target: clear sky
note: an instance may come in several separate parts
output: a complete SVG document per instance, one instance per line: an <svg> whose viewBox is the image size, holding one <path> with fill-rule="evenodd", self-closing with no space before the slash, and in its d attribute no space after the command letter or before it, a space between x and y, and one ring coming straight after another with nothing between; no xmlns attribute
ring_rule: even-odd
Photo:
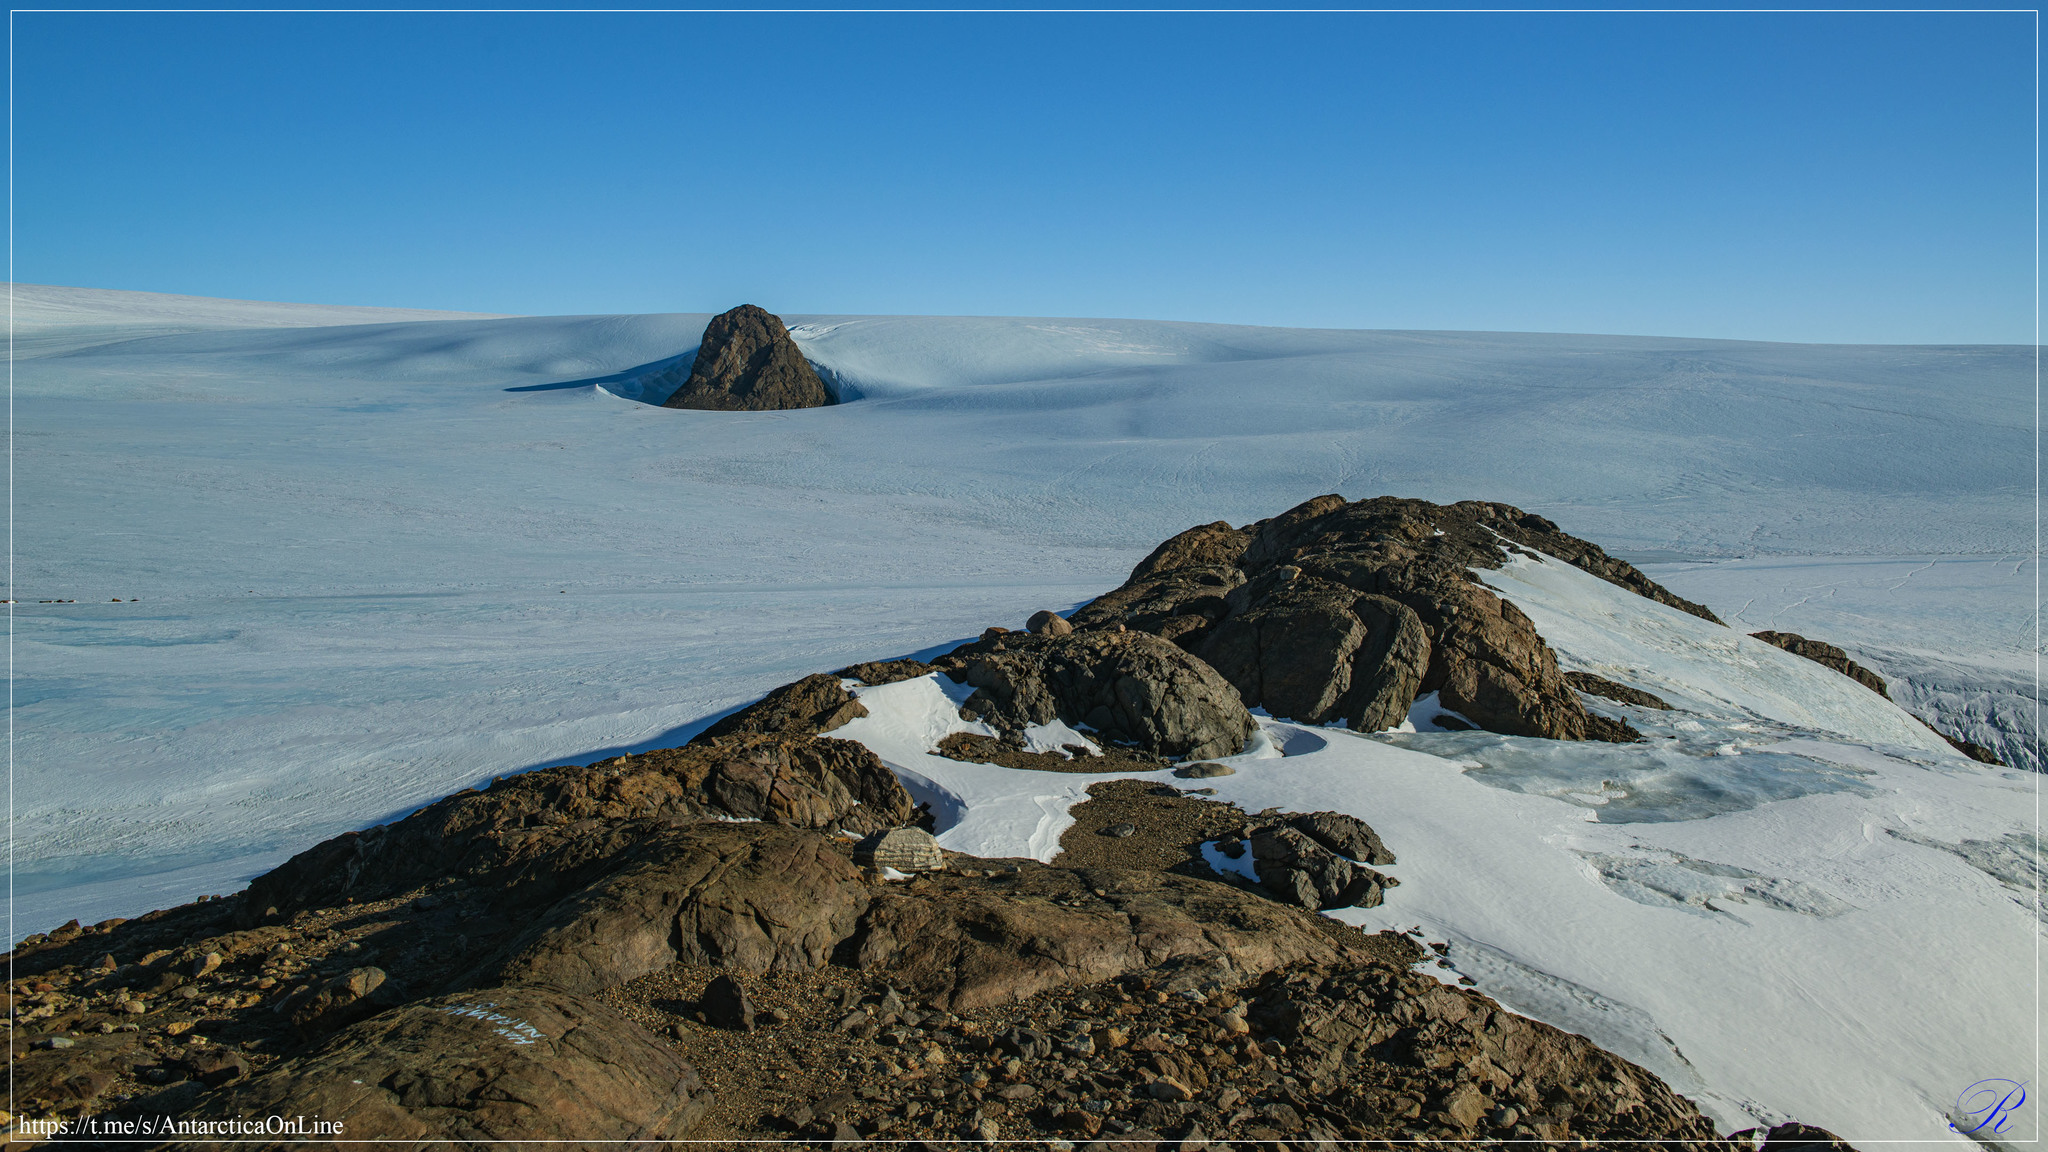
<svg viewBox="0 0 2048 1152"><path fill-rule="evenodd" d="M715 311L748 301L782 312L1104 316L1336 327L1531 330L1859 342L2032 342L2035 304L2035 17L2032 13L1384 14L21 14L14 16L14 276L18 281L264 299L526 313Z"/></svg>

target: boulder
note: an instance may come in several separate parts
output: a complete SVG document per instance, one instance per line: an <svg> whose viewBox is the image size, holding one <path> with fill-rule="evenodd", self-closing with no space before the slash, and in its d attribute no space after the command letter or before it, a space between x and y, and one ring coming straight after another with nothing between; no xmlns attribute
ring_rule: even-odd
<svg viewBox="0 0 2048 1152"><path fill-rule="evenodd" d="M1384 866L1394 865L1397 860L1370 826L1354 817L1338 812L1325 811L1294 816L1288 822L1292 827L1331 851L1360 863Z"/></svg>
<svg viewBox="0 0 2048 1152"><path fill-rule="evenodd" d="M1852 660L1844 650L1834 645L1787 632L1763 631L1750 634L1755 638L1786 651L1830 668L1852 679L1882 696L1888 696L1888 685L1879 675Z"/></svg>
<svg viewBox="0 0 2048 1152"><path fill-rule="evenodd" d="M854 850L854 863L875 868L892 868L899 872L910 873L944 870L945 865L944 853L931 833L922 828L912 826L874 833L857 843Z"/></svg>
<svg viewBox="0 0 2048 1152"><path fill-rule="evenodd" d="M1260 829L1249 839L1261 883L1275 899L1310 910L1377 906L1383 902L1384 889L1391 885L1388 877L1342 858L1296 827L1283 824Z"/></svg>
<svg viewBox="0 0 2048 1152"><path fill-rule="evenodd" d="M1341 719L1353 731L1378 731L1400 724L1417 693L1429 664L1429 635L1415 611L1387 597L1359 593L1338 583L1305 576L1299 568L1284 565L1232 592L1226 602L1232 610L1196 651L1237 687L1245 700L1256 700L1274 714L1317 726Z"/></svg>
<svg viewBox="0 0 2048 1152"><path fill-rule="evenodd" d="M1073 631L1073 627L1065 618L1050 610L1042 610L1029 617L1026 626L1027 631L1035 634L1053 636L1067 635Z"/></svg>
<svg viewBox="0 0 2048 1152"><path fill-rule="evenodd" d="M1219 521L1189 529L1163 542L1133 569L1128 582L1135 583L1165 572L1189 568L1231 567L1236 565L1252 542L1253 536L1248 532L1233 528L1227 522Z"/></svg>
<svg viewBox="0 0 2048 1152"><path fill-rule="evenodd" d="M1076 630L1113 630L1118 626L1153 633L1192 651L1201 644L1212 627L1229 613L1225 596L1246 579L1242 571L1226 565L1176 569L1136 579L1085 606L1068 619Z"/></svg>
<svg viewBox="0 0 2048 1152"><path fill-rule="evenodd" d="M700 997L699 1005L709 1023L719 1027L743 1031L754 1030L756 1010L742 983L729 973L720 975L709 983Z"/></svg>
<svg viewBox="0 0 2048 1152"><path fill-rule="evenodd" d="M1256 725L1235 690L1207 664L1158 637L1140 632L1097 632L1055 637L1009 634L990 636L955 651L951 676L977 689L963 706L1003 732L1019 734L1026 727L1059 721L1091 727L1109 740L1162 756L1198 759L1238 754Z"/></svg>
<svg viewBox="0 0 2048 1152"><path fill-rule="evenodd" d="M310 1051L203 1097L181 1119L224 1119L283 1115L343 1121L343 1137L367 1140L453 1142L465 1145L508 1140L657 1142L685 1137L710 1102L694 1070L679 1054L607 1006L559 989L510 986L419 1001L352 1026ZM291 1147L289 1137L261 1147Z"/></svg>
<svg viewBox="0 0 2048 1152"><path fill-rule="evenodd" d="M390 1003L376 995L387 982L387 974L378 967L364 966L333 977L314 988L309 994L282 1004L294 1026L305 1033L330 1031L368 1016Z"/></svg>
<svg viewBox="0 0 2048 1152"><path fill-rule="evenodd" d="M707 326L687 377L662 406L669 408L732 411L758 411L800 409L834 404L834 398L777 317L754 305L743 305L714 318ZM650 389L680 373L678 367L649 380Z"/></svg>

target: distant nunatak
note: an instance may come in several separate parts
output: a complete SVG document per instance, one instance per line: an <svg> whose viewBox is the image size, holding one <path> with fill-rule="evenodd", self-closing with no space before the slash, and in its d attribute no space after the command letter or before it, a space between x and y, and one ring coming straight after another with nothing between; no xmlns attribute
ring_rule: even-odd
<svg viewBox="0 0 2048 1152"><path fill-rule="evenodd" d="M729 411L761 411L795 409L832 405L836 400L777 317L754 305L742 305L718 316L708 324L687 377L662 406L669 408ZM650 386L665 383L683 370L681 364L649 380Z"/></svg>

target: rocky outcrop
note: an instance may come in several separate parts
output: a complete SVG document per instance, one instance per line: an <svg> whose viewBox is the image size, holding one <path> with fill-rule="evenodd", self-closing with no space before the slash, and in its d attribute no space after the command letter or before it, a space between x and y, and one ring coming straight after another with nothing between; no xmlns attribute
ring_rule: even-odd
<svg viewBox="0 0 2048 1152"><path fill-rule="evenodd" d="M915 807L894 774L862 745L828 738L736 736L705 744L620 757L590 766L552 768L497 780L486 790L460 792L391 825L341 835L301 853L251 884L244 914L280 913L352 899L373 899L456 874L510 887L525 884L556 885L564 893L591 881L634 845L622 832L628 822L723 817L863 834L912 822Z"/></svg>
<svg viewBox="0 0 2048 1152"><path fill-rule="evenodd" d="M1649 1072L1596 1047L1586 1039L1509 1012L1482 996L1442 986L1425 976L1375 966L1332 975L1306 972L1270 975L1252 989L1251 1025L1284 1044L1305 1078L1334 1086L1320 1106L1348 1120L1404 1110L1455 1131L1542 1140L1622 1138L1713 1141L1713 1123ZM1377 1068L1384 1062L1446 1070L1423 1093L1374 1091Z"/></svg>
<svg viewBox="0 0 2048 1152"><path fill-rule="evenodd" d="M731 411L759 411L809 408L834 404L831 393L798 348L779 318L754 305L743 305L716 317L709 323L686 378L663 405L668 408ZM649 391L668 381L659 375L647 382Z"/></svg>
<svg viewBox="0 0 2048 1152"><path fill-rule="evenodd" d="M1764 631L1750 634L1755 638L1841 673L1882 696L1888 696L1888 686L1880 676L1850 659L1846 651L1834 645L1793 633L1776 631Z"/></svg>
<svg viewBox="0 0 2048 1152"><path fill-rule="evenodd" d="M1660 710L1672 710L1670 704L1654 694L1588 672L1571 671L1565 673L1566 680L1576 691L1634 706Z"/></svg>
<svg viewBox="0 0 2048 1152"><path fill-rule="evenodd" d="M833 674L836 677L856 680L865 685L880 685L898 682L931 674L936 669L931 665L915 659L904 658L890 661L865 662L844 668Z"/></svg>
<svg viewBox="0 0 2048 1152"><path fill-rule="evenodd" d="M1429 632L1415 611L1388 597L1360 593L1335 582L1305 576L1292 566L1281 566L1234 590L1225 602L1232 610L1202 644L1198 652L1238 688L1247 701L1256 701L1275 715L1318 725L1341 719L1354 731L1378 731L1398 724L1418 694L1428 670L1431 648Z"/></svg>
<svg viewBox="0 0 2048 1152"><path fill-rule="evenodd" d="M1346 945L1315 924L1315 918L1239 889L1179 875L1123 869L1065 869L1026 865L988 885L943 887L923 893L878 892L851 943L852 960L861 968L882 973L955 1011L1021 1000L1051 988L1092 983L1135 971L1164 966L1232 974L1231 983L1299 961L1334 963L1348 954Z"/></svg>
<svg viewBox="0 0 2048 1152"><path fill-rule="evenodd" d="M1792 633L1776 631L1765 631L1750 634L1755 638L1839 672L1882 696L1889 698L1888 686L1881 676L1851 659L1845 650L1831 644ZM1989 747L1950 735L1923 718L1915 718L1960 753L1978 762L1996 766L2005 765Z"/></svg>
<svg viewBox="0 0 2048 1152"><path fill-rule="evenodd" d="M1070 620L1083 633L1121 628L1158 635L1201 657L1231 682L1247 705L1308 724L1344 723L1355 730L1378 730L1398 724L1418 695L1436 691L1444 708L1495 732L1562 739L1634 740L1633 728L1586 712L1527 616L1475 580L1470 569L1497 568L1531 546L1663 604L1712 619L1707 609L1678 598L1595 546L1564 535L1548 519L1484 501L1446 505L1389 497L1352 502L1330 494L1239 530L1221 523L1198 526L1165 542L1135 568L1126 584L1080 609Z"/></svg>
<svg viewBox="0 0 2048 1152"><path fill-rule="evenodd" d="M1395 883L1391 878L1345 859L1297 827L1283 824L1258 830L1247 842L1263 887L1279 901L1312 910L1379 906L1383 901L1384 890ZM1228 855L1237 855L1227 846L1220 848Z"/></svg>
<svg viewBox="0 0 2048 1152"><path fill-rule="evenodd" d="M687 1136L710 1102L694 1069L674 1051L606 1006L557 989L512 986L421 1001L350 1027L313 1052L199 1100L178 1119L240 1120L273 1116L342 1120L344 1137L479 1144L495 1140L660 1142ZM287 1138L267 1147L299 1146Z"/></svg>
<svg viewBox="0 0 2048 1152"><path fill-rule="evenodd" d="M1384 866L1395 865L1396 858L1370 826L1348 814L1326 811L1295 816L1288 823L1334 853L1360 863Z"/></svg>
<svg viewBox="0 0 2048 1152"><path fill-rule="evenodd" d="M1984 764L2002 767L2007 766L1990 747L1967 740L1958 738L1938 728L1923 718L1916 717L1926 727L1940 737L1955 750L1969 758Z"/></svg>
<svg viewBox="0 0 2048 1152"><path fill-rule="evenodd" d="M580 992L599 992L680 961L753 973L820 967L852 931L869 898L857 868L828 841L812 832L762 825L700 822L673 828L638 828L634 846L619 858L615 870L543 910L522 899L534 924L502 949L505 958L487 961L469 983L543 983ZM574 853L571 848L535 865L541 867Z"/></svg>
<svg viewBox="0 0 2048 1152"><path fill-rule="evenodd" d="M939 661L950 677L977 689L962 708L1007 734L1057 720L1094 729L1107 739L1166 757L1201 759L1240 753L1256 726L1237 692L1206 663L1158 637L1134 630L1063 635L995 632Z"/></svg>
<svg viewBox="0 0 2048 1152"><path fill-rule="evenodd" d="M817 735L836 729L849 721L869 715L867 709L841 683L840 674L813 674L793 683L776 688L759 701L717 721L694 738L691 744L706 744L733 735Z"/></svg>

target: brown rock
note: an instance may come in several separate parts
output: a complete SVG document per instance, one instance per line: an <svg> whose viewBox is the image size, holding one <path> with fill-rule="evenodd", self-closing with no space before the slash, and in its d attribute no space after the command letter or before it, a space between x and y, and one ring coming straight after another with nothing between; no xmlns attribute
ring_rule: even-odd
<svg viewBox="0 0 2048 1152"><path fill-rule="evenodd" d="M1527 616L1474 581L1468 569L1499 567L1520 541L1653 600L1712 618L1705 609L1681 600L1593 545L1563 535L1548 520L1502 505L1470 501L1448 506L1388 497L1350 503L1335 495L1315 498L1270 520L1239 529L1209 524L1169 541L1134 572L1131 580L1076 612L1071 620L1080 631L1108 631L1120 626L1154 633L1200 654L1237 688L1246 704L1309 724L1342 720L1355 730L1379 730L1397 724L1418 695L1436 690L1445 706L1496 732L1567 739L1634 740L1633 728L1586 713Z"/></svg>
<svg viewBox="0 0 2048 1152"><path fill-rule="evenodd" d="M680 961L752 973L818 968L852 931L869 898L857 868L817 833L769 825L702 822L664 831L637 831L636 844L615 873L565 898L504 950L509 958L495 963L495 978L513 983L544 983L578 992L600 991Z"/></svg>
<svg viewBox="0 0 2048 1152"><path fill-rule="evenodd" d="M1232 528L1227 522L1219 521L1189 529L1163 542L1133 569L1128 581L1135 583L1176 569L1230 567L1237 564L1253 539L1250 533Z"/></svg>
<svg viewBox="0 0 2048 1152"><path fill-rule="evenodd" d="M381 968L365 966L354 969L325 981L311 993L289 1004L289 1018L295 1027L308 1033L329 1031L363 1018L389 1004L375 995L388 979Z"/></svg>
<svg viewBox="0 0 2048 1152"><path fill-rule="evenodd" d="M1028 632L1039 635L1056 636L1067 635L1073 631L1073 627L1067 620L1051 610L1041 610L1029 618L1026 626Z"/></svg>
<svg viewBox="0 0 2048 1152"><path fill-rule="evenodd" d="M872 834L858 843L854 851L854 862L859 865L880 868L892 868L900 872L911 873L943 870L946 866L943 852L933 836L922 828L905 827Z"/></svg>
<svg viewBox="0 0 2048 1152"><path fill-rule="evenodd" d="M1576 691L1635 706L1670 711L1671 705L1653 694L1588 672L1571 671L1564 674L1566 680Z"/></svg>
<svg viewBox="0 0 2048 1152"><path fill-rule="evenodd" d="M753 305L743 305L716 317L708 325L687 377L664 404L666 408L735 411L788 410L834 404L834 398L794 342L779 318ZM679 374L679 367L648 381L651 386Z"/></svg>
<svg viewBox="0 0 2048 1152"><path fill-rule="evenodd" d="M934 666L918 660L905 658L891 661L866 662L847 667L832 674L836 678L857 680L866 685L880 685L894 683L931 674L935 670Z"/></svg>
<svg viewBox="0 0 2048 1152"><path fill-rule="evenodd" d="M708 1103L694 1070L672 1049L603 1005L554 989L512 986L416 1002L340 1032L316 1050L206 1096L187 1114L197 1118L259 1117L272 1114L345 1119L347 1138L478 1143L509 1140L660 1141L684 1137Z"/></svg>
<svg viewBox="0 0 2048 1152"><path fill-rule="evenodd" d="M1855 1152L1854 1148L1828 1130L1795 1122L1788 1122L1771 1127L1765 1132L1761 1147L1764 1152L1788 1152L1793 1149L1813 1149L1822 1152ZM1753 1140L1757 1130L1751 1129L1728 1137L1731 1142L1747 1138Z"/></svg>
<svg viewBox="0 0 2048 1152"><path fill-rule="evenodd" d="M1074 629L1114 631L1122 627L1154 633L1192 651L1200 645L1214 625L1228 614L1227 594L1246 579L1243 572L1234 567L1177 568L1130 582L1083 607L1068 618Z"/></svg>
<svg viewBox="0 0 2048 1152"><path fill-rule="evenodd" d="M1834 645L1787 632L1761 631L1750 635L1783 650L1823 665L1843 674L1882 696L1888 696L1888 686L1880 676L1852 660L1844 650Z"/></svg>
<svg viewBox="0 0 2048 1152"><path fill-rule="evenodd" d="M715 1026L750 1032L755 1026L755 1008L742 983L729 973L716 977L705 989L700 998L700 1007L708 1021Z"/></svg>
<svg viewBox="0 0 2048 1152"><path fill-rule="evenodd" d="M251 1069L247 1059L237 1052L227 1048L211 1047L188 1053L183 1062L194 1078L209 1087L218 1087L248 1075Z"/></svg>
<svg viewBox="0 0 2048 1152"><path fill-rule="evenodd" d="M1341 584L1302 575L1299 568L1284 566L1234 590L1225 600L1232 613L1212 630L1197 652L1236 686L1245 700L1256 702L1274 715L1317 726L1341 719L1354 731L1378 731L1399 724L1414 699L1430 662L1429 632L1413 609L1383 596L1363 595Z"/></svg>
<svg viewBox="0 0 2048 1152"><path fill-rule="evenodd" d="M742 734L816 735L828 732L854 719L868 716L867 709L841 685L839 675L815 674L773 690L761 700L713 724L691 740L692 744L710 743L723 737Z"/></svg>
<svg viewBox="0 0 2048 1152"><path fill-rule="evenodd" d="M1396 858L1370 826L1352 816L1341 813L1326 811L1292 817L1289 824L1332 852L1362 863L1384 866L1396 864Z"/></svg>
<svg viewBox="0 0 2048 1152"><path fill-rule="evenodd" d="M1129 744L1158 755L1198 759L1234 755L1242 750L1255 725L1235 690L1208 665L1153 635L1129 632L1027 638L1011 649L1008 635L955 651L966 661L957 677L977 689L964 706L1006 733L1058 720L1091 726L1109 740Z"/></svg>
<svg viewBox="0 0 2048 1152"><path fill-rule="evenodd" d="M1440 985L1428 977L1391 967L1371 966L1336 973L1301 971L1269 974L1247 992L1253 1029L1286 1046L1299 1077L1342 1084L1361 1070L1390 1060L1421 1075L1460 1069L1455 1080L1447 1074L1436 1106L1451 1125L1472 1128L1494 1109L1484 1088L1513 1086L1515 1095L1569 1107L1571 1134L1590 1139L1714 1140L1713 1123L1649 1072L1600 1049L1586 1039L1506 1011L1477 992Z"/></svg>
<svg viewBox="0 0 2048 1152"><path fill-rule="evenodd" d="M585 885L608 869L602 862L632 847L633 842L604 831L620 822L724 815L860 834L911 822L914 807L895 775L861 744L827 738L736 735L706 744L628 756L589 766L551 768L495 781L488 790L460 792L391 825L336 837L300 854L253 882L240 908L253 920L255 910L273 906L286 915L298 909L389 895L452 875L541 888L550 894L531 899L551 901Z"/></svg>
<svg viewBox="0 0 2048 1152"><path fill-rule="evenodd" d="M954 1011L1022 1000L1050 988L1089 984L1148 967L1176 965L1189 972L1213 970L1239 979L1301 960L1327 962L1350 953L1306 913L1277 905L1251 892L1175 874L1116 869L1067 869L1028 865L997 890L971 887L925 894L892 889L877 893L851 944L854 961L864 969L881 970ZM1053 903L1054 898L1081 905L1075 908Z"/></svg>
<svg viewBox="0 0 2048 1152"><path fill-rule="evenodd" d="M1265 828L1252 835L1250 845L1263 886L1277 899L1309 910L1377 906L1382 902L1384 888L1390 886L1388 878L1370 869L1342 859L1298 828L1287 824Z"/></svg>
<svg viewBox="0 0 2048 1152"><path fill-rule="evenodd" d="M1958 752L1978 762L2001 767L2006 766L1993 750L1986 746L1951 736L1923 718L1917 717L1923 725L1940 737Z"/></svg>

